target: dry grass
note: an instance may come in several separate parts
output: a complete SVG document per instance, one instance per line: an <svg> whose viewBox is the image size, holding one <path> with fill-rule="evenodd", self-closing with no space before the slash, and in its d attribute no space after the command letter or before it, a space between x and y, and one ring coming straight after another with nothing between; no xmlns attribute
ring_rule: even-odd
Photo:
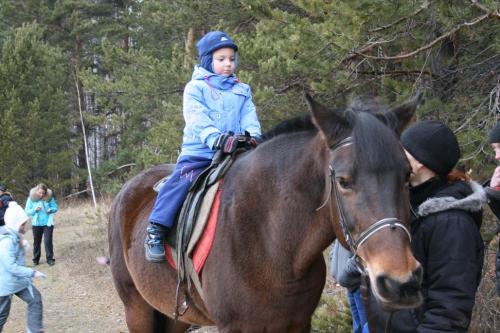
<svg viewBox="0 0 500 333"><path fill-rule="evenodd" d="M107 212L110 201L100 202L100 209L95 211L90 203L62 204L59 212L56 216L56 226L54 232L54 246L56 265L51 267L46 264L43 248L41 262L37 269L47 274L47 280L36 280L35 284L42 294L44 305L44 321L47 332L54 333L111 332L127 332L123 316L123 307L112 285L111 274L108 267L102 267L96 264L95 257L108 254L107 237ZM8 333L25 332L25 305L19 298L14 298L10 316L3 332ZM28 229L27 239L32 242L32 234ZM27 253L27 260L29 266L31 262L31 253Z"/></svg>
<svg viewBox="0 0 500 333"><path fill-rule="evenodd" d="M36 280L35 284L42 294L44 303L44 320L47 332L54 333L106 333L127 332L122 304L114 289L109 268L97 265L95 259L108 253L107 236L107 215L112 200L103 200L96 211L90 202L70 202L62 203L59 212L56 216L56 226L54 234L56 265L51 267L45 263L43 249L41 263L37 269L47 274L47 280ZM494 294L494 277L495 250L499 246L492 242L485 264L485 271L476 302L473 321L470 332L500 332L500 298ZM313 319L313 332L349 331L350 316L346 307L345 291L335 285L332 279L328 277L322 299ZM4 329L5 333L25 332L25 305L19 298L14 298L10 316ZM204 328L195 332L200 333L217 332L215 328ZM32 242L32 233L28 229L27 239ZM31 253L27 254L27 262L31 264Z"/></svg>
<svg viewBox="0 0 500 333"><path fill-rule="evenodd" d="M496 295L495 284L496 279L495 274L495 264L496 252L498 248L498 238L490 243L485 252L485 262L483 268L483 276L476 297L476 301L474 309L472 322L469 331L473 333L490 333L500 332L500 297Z"/></svg>

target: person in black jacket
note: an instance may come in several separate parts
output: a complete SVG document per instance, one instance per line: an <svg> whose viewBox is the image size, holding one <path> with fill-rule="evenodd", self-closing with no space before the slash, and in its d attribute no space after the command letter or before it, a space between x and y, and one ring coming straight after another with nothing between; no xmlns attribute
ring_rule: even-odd
<svg viewBox="0 0 500 333"><path fill-rule="evenodd" d="M488 194L489 204L492 211L500 221L500 166L497 166L494 171L491 180L487 183L486 192ZM495 153L495 159L500 163L500 124L498 124L489 132L488 141ZM500 296L500 240L498 240L499 246L497 251L496 260L496 291L498 296ZM497 229L496 233L498 238L500 230L500 225L497 219Z"/></svg>
<svg viewBox="0 0 500 333"><path fill-rule="evenodd" d="M1 226L5 225L4 218L5 213L8 207L9 202L14 200L13 199L11 195L7 190L7 188L4 184L0 184L0 226Z"/></svg>
<svg viewBox="0 0 500 333"><path fill-rule="evenodd" d="M484 245L479 231L482 220L482 207L486 202L486 194L482 186L477 183L469 181L464 173L451 172L460 158L460 149L455 135L444 123L436 121L423 121L415 124L402 133L401 140L411 166L410 188L412 248L416 259L421 263L424 271L422 287L424 299L422 305L416 309L395 311L392 316L380 308L372 296L371 307L375 312L377 320L377 331L384 332L386 325L390 325L393 332L467 332L470 323L475 296L481 277L484 253Z"/></svg>

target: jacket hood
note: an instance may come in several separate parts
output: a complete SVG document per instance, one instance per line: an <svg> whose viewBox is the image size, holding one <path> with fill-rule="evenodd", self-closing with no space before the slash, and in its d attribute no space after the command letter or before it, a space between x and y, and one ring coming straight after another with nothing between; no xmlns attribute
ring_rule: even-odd
<svg viewBox="0 0 500 333"><path fill-rule="evenodd" d="M424 202L418 207L417 212L418 216L425 216L446 210L455 209L467 211L472 213L481 211L483 206L487 203L487 196L483 187L476 182L472 181L468 182L458 182L446 187Z"/></svg>
<svg viewBox="0 0 500 333"><path fill-rule="evenodd" d="M28 221L29 221L29 217L22 207L18 205L18 203L14 201L10 201L4 216L5 226L14 231L18 232L21 226Z"/></svg>
<svg viewBox="0 0 500 333"><path fill-rule="evenodd" d="M51 189L48 188L44 197L42 198L39 197L36 193L36 191L37 187L35 187L30 190L29 196L32 201L37 201L41 199L42 199L45 201L49 201L52 197L53 193Z"/></svg>
<svg viewBox="0 0 500 333"><path fill-rule="evenodd" d="M5 226L0 226L0 240L5 239L3 238L19 239L20 235L19 233L4 225Z"/></svg>
<svg viewBox="0 0 500 333"><path fill-rule="evenodd" d="M206 81L209 86L217 88L223 90L228 90L232 88L235 84L239 83L239 79L233 74L228 77L221 76L211 72L205 69L199 65L196 65L193 72L192 77L193 80L199 80Z"/></svg>

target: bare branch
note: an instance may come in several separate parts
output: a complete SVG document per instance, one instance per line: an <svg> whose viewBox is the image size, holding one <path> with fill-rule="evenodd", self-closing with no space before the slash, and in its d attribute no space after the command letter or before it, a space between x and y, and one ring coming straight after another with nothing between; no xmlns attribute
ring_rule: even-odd
<svg viewBox="0 0 500 333"><path fill-rule="evenodd" d="M369 30L369 32L378 32L389 28L398 24L403 21L405 21L418 15L423 10L428 8L429 2L425 0L420 7L420 8L415 11L409 15L401 18L393 22L386 25Z"/></svg>
<svg viewBox="0 0 500 333"><path fill-rule="evenodd" d="M492 16L500 19L500 12L496 11L490 11L488 8L481 4L476 0L471 0L472 4L476 7L489 14Z"/></svg>
<svg viewBox="0 0 500 333"><path fill-rule="evenodd" d="M70 194L62 198L62 199L66 199L71 197L76 196L83 193L90 192L90 189L85 189L85 190Z"/></svg>
<svg viewBox="0 0 500 333"><path fill-rule="evenodd" d="M457 26L446 33L433 40L433 41L418 49L411 52L395 56L373 56L365 54L365 49L360 50L355 52L345 59L351 59L357 56L364 57L369 59L380 60L397 60L409 58L420 53L421 52L431 48L438 43L448 37L454 34L464 27L469 27L477 24L495 15L491 12L490 12L478 17L472 21L463 23Z"/></svg>
<svg viewBox="0 0 500 333"><path fill-rule="evenodd" d="M116 172L124 168L130 168L136 166L136 163L130 163L122 165L111 171L106 174L108 176L112 175Z"/></svg>
<svg viewBox="0 0 500 333"><path fill-rule="evenodd" d="M389 43L395 40L397 38L395 37L390 40L382 40L373 42L369 42L368 45L367 45L360 50L352 53L341 60L341 63L344 63L348 61L358 57L360 53L364 53L372 50L374 47L379 46L383 44Z"/></svg>
<svg viewBox="0 0 500 333"><path fill-rule="evenodd" d="M420 76L423 74L430 75L428 76L433 76L433 75L430 70L394 70L390 71L359 71L357 72L358 74L384 76Z"/></svg>

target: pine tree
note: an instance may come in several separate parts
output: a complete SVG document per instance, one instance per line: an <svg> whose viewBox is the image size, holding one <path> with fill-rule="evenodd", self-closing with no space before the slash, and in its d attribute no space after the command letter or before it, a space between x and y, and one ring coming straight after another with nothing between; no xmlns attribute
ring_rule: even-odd
<svg viewBox="0 0 500 333"><path fill-rule="evenodd" d="M5 41L2 47L0 73L0 112L0 156L0 173L3 180L15 191L26 194L30 187L39 182L46 182L58 191L71 182L72 170L72 153L69 139L70 135L71 106L66 93L67 71L66 62L60 49L52 47L41 41L42 30L34 23L17 29Z"/></svg>

